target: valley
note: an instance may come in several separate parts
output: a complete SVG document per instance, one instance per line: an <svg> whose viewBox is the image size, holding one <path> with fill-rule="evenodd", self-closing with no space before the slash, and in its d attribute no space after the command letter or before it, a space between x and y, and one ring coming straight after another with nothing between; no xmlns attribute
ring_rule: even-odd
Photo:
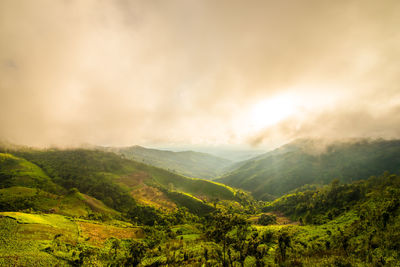
<svg viewBox="0 0 400 267"><path fill-rule="evenodd" d="M317 141L298 140L273 151L236 164L234 169L215 181L187 177L143 162L134 161L119 153L95 149L39 149L2 146L0 156L0 266L46 266L55 265L80 266L320 266L376 266L380 264L394 266L399 260L400 179L398 165L400 149L398 141L375 140L332 144L317 154L310 152L310 142L314 147Z"/></svg>
<svg viewBox="0 0 400 267"><path fill-rule="evenodd" d="M400 0L375 1L267 0L0 0L0 267L93 267L400 267Z"/></svg>

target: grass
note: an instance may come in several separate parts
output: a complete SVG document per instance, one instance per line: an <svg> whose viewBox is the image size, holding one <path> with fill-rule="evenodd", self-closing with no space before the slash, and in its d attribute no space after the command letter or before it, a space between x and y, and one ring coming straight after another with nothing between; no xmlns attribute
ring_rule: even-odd
<svg viewBox="0 0 400 267"><path fill-rule="evenodd" d="M171 232L172 230L176 235L177 233L177 239L181 239L187 241L193 241L198 239L202 236L201 232L195 225L185 224L183 225L178 225L171 228Z"/></svg>
<svg viewBox="0 0 400 267"><path fill-rule="evenodd" d="M0 186L6 187L17 186L21 186L35 188L41 188L51 192L56 192L57 190L61 190L60 187L53 183L50 177L40 168L36 165L26 160L7 153L0 153L0 177L2 178L0 182Z"/></svg>
<svg viewBox="0 0 400 267"><path fill-rule="evenodd" d="M67 195L62 198L59 202L56 209L57 213L69 216L78 217L87 217L94 213L106 214L111 217L116 216L120 216L120 213L110 208L105 205L101 201L87 195L78 192L76 193Z"/></svg>
<svg viewBox="0 0 400 267"><path fill-rule="evenodd" d="M230 200L234 200L235 198L234 190L226 186L223 186L218 183L213 182L194 178L190 178L179 175L160 169L154 167L150 167L149 172L155 181L161 185L167 188L176 190L187 193L199 198L205 198L209 200L216 198Z"/></svg>
<svg viewBox="0 0 400 267"><path fill-rule="evenodd" d="M17 212L2 212L0 215L3 216L15 219L18 223L23 224L41 224L50 225L56 227L56 224L51 223L51 217L58 216L60 215L44 215L32 214Z"/></svg>
<svg viewBox="0 0 400 267"><path fill-rule="evenodd" d="M187 209L193 213L201 216L209 213L215 209L211 206L196 198L189 194L176 191L166 191L167 196L176 203L180 206L186 207Z"/></svg>
<svg viewBox="0 0 400 267"><path fill-rule="evenodd" d="M12 212L14 213L0 213L0 266L51 266L58 262L62 265L67 263L43 251L45 248L49 246L56 235L61 235L62 241L68 243L75 244L78 237L77 229L73 223L63 216L57 215L42 216L42 215L31 214Z"/></svg>
<svg viewBox="0 0 400 267"><path fill-rule="evenodd" d="M135 189L131 191L132 196L141 204L150 206L167 211L172 211L176 210L177 207L175 203L170 200L166 195L166 194L155 187L149 186L143 183L135 187Z"/></svg>
<svg viewBox="0 0 400 267"><path fill-rule="evenodd" d="M0 266L52 266L56 265L65 266L70 265L73 258L73 251L79 248L89 248L93 245L102 251L109 251L110 240L117 238L122 240L127 239L144 237L143 231L138 227L132 227L131 224L115 220L107 224L98 221L80 220L76 220L65 216L54 214L33 214L18 212L0 212ZM56 251L52 250L57 247Z"/></svg>
<svg viewBox="0 0 400 267"><path fill-rule="evenodd" d="M68 216L84 218L88 218L94 214L106 215L109 217L121 217L120 213L108 207L98 200L87 195L77 192L59 196L37 189L17 186L8 188L0 189L0 206L3 211L20 210L27 210L31 209L38 212L55 213Z"/></svg>
<svg viewBox="0 0 400 267"><path fill-rule="evenodd" d="M145 236L141 228L135 227L137 228L123 228L110 225L88 222L78 221L77 223L79 227L81 236L86 241L92 245L97 246L103 246L106 241L111 238L123 239L142 238Z"/></svg>
<svg viewBox="0 0 400 267"><path fill-rule="evenodd" d="M22 198L26 198L31 197L35 195L37 191L37 189L24 187L20 186L14 186L16 187L12 187L1 189L0 190L0 202L12 202L16 200L18 200Z"/></svg>

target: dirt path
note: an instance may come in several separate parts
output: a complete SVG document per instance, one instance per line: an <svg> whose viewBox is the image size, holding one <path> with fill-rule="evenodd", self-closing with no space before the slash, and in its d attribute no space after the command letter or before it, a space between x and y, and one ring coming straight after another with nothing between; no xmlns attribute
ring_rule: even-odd
<svg viewBox="0 0 400 267"><path fill-rule="evenodd" d="M277 220L276 225L299 225L299 222L290 220L290 219L279 212L265 212L267 213L263 213L250 217L249 220L252 224L257 224L258 220L262 214L273 215L275 215Z"/></svg>

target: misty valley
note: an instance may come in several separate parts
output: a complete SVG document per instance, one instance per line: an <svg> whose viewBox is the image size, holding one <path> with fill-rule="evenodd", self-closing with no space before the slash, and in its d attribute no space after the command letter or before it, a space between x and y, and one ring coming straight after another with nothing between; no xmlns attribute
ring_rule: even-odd
<svg viewBox="0 0 400 267"><path fill-rule="evenodd" d="M400 0L394 0L91 0L0 0L0 267L85 266L192 267L359 267L400 266Z"/></svg>
<svg viewBox="0 0 400 267"><path fill-rule="evenodd" d="M319 140L301 139L243 161L233 161L205 153L190 151L180 152L152 149L137 146L122 148L99 147L68 149L38 149L5 143L0 146L0 266L7 266L384 266L396 266L400 261L400 140L358 140L322 144Z"/></svg>

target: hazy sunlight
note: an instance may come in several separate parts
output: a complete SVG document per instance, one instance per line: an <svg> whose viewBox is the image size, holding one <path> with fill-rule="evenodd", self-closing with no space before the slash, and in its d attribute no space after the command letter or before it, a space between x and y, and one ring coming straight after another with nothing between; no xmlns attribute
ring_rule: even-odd
<svg viewBox="0 0 400 267"><path fill-rule="evenodd" d="M293 98L287 95L280 95L273 98L263 100L255 104L252 108L249 115L252 130L259 130L277 123L293 114L295 110L295 104Z"/></svg>

